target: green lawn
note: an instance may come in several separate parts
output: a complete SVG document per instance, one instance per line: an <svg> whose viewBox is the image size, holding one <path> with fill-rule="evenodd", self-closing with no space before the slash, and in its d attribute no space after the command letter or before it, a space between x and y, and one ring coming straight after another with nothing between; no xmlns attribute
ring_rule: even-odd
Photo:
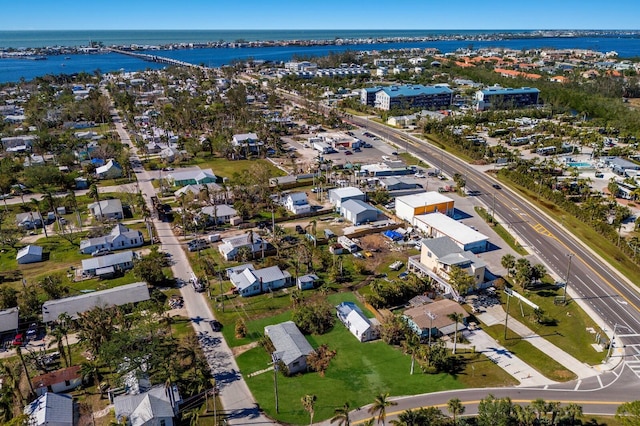
<svg viewBox="0 0 640 426"><path fill-rule="evenodd" d="M383 391L395 396L462 388L462 384L446 374L428 375L418 373L410 375L410 357L380 341L361 344L341 323L337 323L333 330L323 336L309 336L308 339L314 348L325 343L337 354L323 378L317 373L308 373L292 377L278 376L278 385L280 414L276 414L273 387L273 372L268 372L246 379L251 391L267 414L282 422L297 424L303 424L309 421L308 413L304 410L300 401L305 394L317 395L316 411L314 420L318 421L332 417L335 409L347 402L354 408L371 403L375 396ZM271 360L263 348L257 347L241 355L237 359L242 375L266 368Z"/></svg>
<svg viewBox="0 0 640 426"><path fill-rule="evenodd" d="M522 309L513 299L509 314L538 334L579 360L592 365L602 363L605 353L594 350L591 344L595 342L595 334L588 332L586 328L591 327L596 333L601 331L595 323L573 300L566 305L554 305L554 297L562 295L562 290L553 287L549 287L544 289L527 291L523 292L520 288L514 288L514 290L524 295L543 310L548 317L556 321L557 325L546 325L538 324L532 314L532 308L527 305L522 305ZM506 295L501 291L502 304L506 304Z"/></svg>
<svg viewBox="0 0 640 426"><path fill-rule="evenodd" d="M520 255L525 256L529 254L502 225L497 224L493 227L493 231L499 236L514 250ZM480 207L476 207L474 208L477 214L484 219L487 223L492 224L493 219L490 215L484 208Z"/></svg>
<svg viewBox="0 0 640 426"><path fill-rule="evenodd" d="M216 176L221 177L232 177L234 173L239 173L246 170L249 170L259 164L263 164L267 166L270 172L271 177L284 176L284 172L276 167L269 161L262 159L233 160L229 160L225 158L194 158L191 165L196 165L203 169L211 168Z"/></svg>

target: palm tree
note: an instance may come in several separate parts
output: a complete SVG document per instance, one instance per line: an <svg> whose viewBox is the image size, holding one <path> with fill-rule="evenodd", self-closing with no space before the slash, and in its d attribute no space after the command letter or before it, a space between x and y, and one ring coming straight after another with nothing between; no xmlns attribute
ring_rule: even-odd
<svg viewBox="0 0 640 426"><path fill-rule="evenodd" d="M64 336L65 341L67 349L67 353L68 361L69 365L73 365L72 360L72 354L68 338L68 333L70 329L72 318L68 313L64 312L58 316L58 322L57 326L61 331Z"/></svg>
<svg viewBox="0 0 640 426"><path fill-rule="evenodd" d="M96 184L92 184L89 188L89 190L87 194L90 198L93 198L98 205L99 208L101 221L104 219L100 202L100 196L98 187Z"/></svg>
<svg viewBox="0 0 640 426"><path fill-rule="evenodd" d="M571 426L574 426L576 418L581 418L583 415L583 411L582 406L579 405L574 403L569 403L565 408L565 415L569 418Z"/></svg>
<svg viewBox="0 0 640 426"><path fill-rule="evenodd" d="M347 401L343 406L334 410L334 417L331 418L330 423L338 423L338 426L350 426L350 421L349 410L350 406Z"/></svg>
<svg viewBox="0 0 640 426"><path fill-rule="evenodd" d="M512 254L507 254L502 257L501 261L501 265L507 270L507 275L510 276L512 270L515 266L515 258Z"/></svg>
<svg viewBox="0 0 640 426"><path fill-rule="evenodd" d="M420 348L420 341L417 335L411 330L409 330L403 343L405 348L406 352L411 355L411 360L410 375L414 375L415 357Z"/></svg>
<svg viewBox="0 0 640 426"><path fill-rule="evenodd" d="M513 408L515 418L519 426L533 426L536 421L536 413L530 405L524 406L524 407L516 404Z"/></svg>
<svg viewBox="0 0 640 426"><path fill-rule="evenodd" d="M313 420L315 404L316 400L317 399L315 395L307 394L302 397L301 401L305 410L309 412L310 418L310 425L313 424Z"/></svg>
<svg viewBox="0 0 640 426"><path fill-rule="evenodd" d="M462 321L464 317L461 313L454 312L452 313L447 315L447 317L455 323L454 339L453 354L457 353L456 352L457 344L457 338L458 324Z"/></svg>
<svg viewBox="0 0 640 426"><path fill-rule="evenodd" d="M545 400L541 398L537 398L537 399L533 401L531 405L532 409L536 412L536 416L538 420L540 420L542 416L546 414L547 410L547 404Z"/></svg>
<svg viewBox="0 0 640 426"><path fill-rule="evenodd" d="M410 410L406 410L398 416L398 420L392 420L391 423L395 426L419 426L421 419L419 415L416 411Z"/></svg>
<svg viewBox="0 0 640 426"><path fill-rule="evenodd" d="M463 414L465 410L464 406L459 398L453 398L448 401L447 405L448 411L452 414L453 420L453 425L457 424L457 416Z"/></svg>
<svg viewBox="0 0 640 426"><path fill-rule="evenodd" d="M375 399L371 406L367 411L375 417L377 414L377 422L380 423L385 424L386 412L386 407L397 405L397 402L389 400L389 392L385 393L380 393Z"/></svg>
<svg viewBox="0 0 640 426"><path fill-rule="evenodd" d="M30 393L29 397L30 397L36 394L35 393L27 367L24 357L22 353L22 350L20 346L16 346L16 352L21 362L22 367L26 376L29 387L31 393Z"/></svg>

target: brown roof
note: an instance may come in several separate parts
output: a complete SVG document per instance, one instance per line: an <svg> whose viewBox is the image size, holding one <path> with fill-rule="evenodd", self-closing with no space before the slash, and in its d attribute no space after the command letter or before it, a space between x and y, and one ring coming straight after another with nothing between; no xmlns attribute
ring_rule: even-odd
<svg viewBox="0 0 640 426"><path fill-rule="evenodd" d="M34 377L32 380L34 387L46 387L62 382L75 380L81 377L80 372L81 366L73 366L55 371L49 373Z"/></svg>
<svg viewBox="0 0 640 426"><path fill-rule="evenodd" d="M435 328L440 329L454 323L454 322L446 316L455 312L463 315L463 319L469 317L469 315L459 303L448 299L443 299L438 301L417 307L408 309L404 311L404 315L410 317L416 325L422 329L428 329L431 325ZM427 311L436 316L432 320L428 317L426 313Z"/></svg>

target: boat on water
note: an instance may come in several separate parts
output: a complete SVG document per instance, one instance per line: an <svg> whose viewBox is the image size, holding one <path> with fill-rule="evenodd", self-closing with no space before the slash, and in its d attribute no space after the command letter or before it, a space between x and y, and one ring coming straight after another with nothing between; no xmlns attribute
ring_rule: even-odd
<svg viewBox="0 0 640 426"><path fill-rule="evenodd" d="M63 58L66 60L70 60L72 58L67 56Z"/></svg>
<svg viewBox="0 0 640 426"><path fill-rule="evenodd" d="M47 57L45 56L29 56L31 57L27 57L24 59L33 60L47 60Z"/></svg>

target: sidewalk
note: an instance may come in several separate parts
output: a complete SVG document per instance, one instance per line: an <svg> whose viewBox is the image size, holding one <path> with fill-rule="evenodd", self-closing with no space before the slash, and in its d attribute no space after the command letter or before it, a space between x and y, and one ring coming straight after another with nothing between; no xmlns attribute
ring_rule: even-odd
<svg viewBox="0 0 640 426"><path fill-rule="evenodd" d="M598 375L600 371L580 361L537 334L520 322L509 316L508 325L509 329L528 341L528 342L575 374L580 379L591 377ZM479 320L488 325L501 324L505 322L506 313L501 305L496 305L487 307L486 312L477 315Z"/></svg>

